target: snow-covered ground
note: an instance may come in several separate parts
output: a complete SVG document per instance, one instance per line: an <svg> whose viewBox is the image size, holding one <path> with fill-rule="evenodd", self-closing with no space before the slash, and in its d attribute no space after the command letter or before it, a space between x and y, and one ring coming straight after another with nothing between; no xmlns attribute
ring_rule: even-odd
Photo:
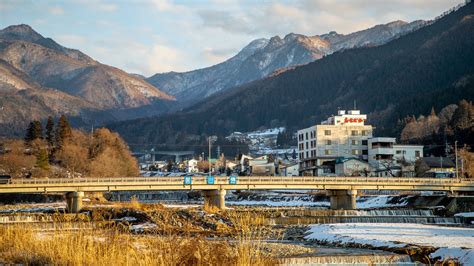
<svg viewBox="0 0 474 266"><path fill-rule="evenodd" d="M440 256L444 259L451 258L456 258L464 265L474 265L474 228L449 227L417 224L399 224L358 223L354 224L324 224L312 225L309 234L306 238L334 243L348 243L365 244L377 247L387 246L392 247L403 247L407 245L419 245L436 247L438 250L430 255L433 258Z"/></svg>
<svg viewBox="0 0 474 266"><path fill-rule="evenodd" d="M464 213L458 213L453 216L463 217L467 217L472 218L474 217L474 212L466 212Z"/></svg>
<svg viewBox="0 0 474 266"><path fill-rule="evenodd" d="M405 197L404 200L396 203L389 203L389 201L394 197L390 196L372 196L374 197L369 197L359 198L356 204L358 209L383 208L381 207L397 207L406 206L408 201L409 197Z"/></svg>
<svg viewBox="0 0 474 266"><path fill-rule="evenodd" d="M243 205L276 206L282 207L284 206L293 207L293 206L316 207L329 207L331 202L325 201L314 201L307 197L303 197L298 198L297 196L292 198L287 195L272 195L268 192L268 199L264 199L260 200L256 199L241 200L227 199L226 202L227 205ZM403 200L395 203L390 203L392 196L374 196L370 197L359 197L356 204L358 209L369 209L389 207L399 207L406 206L409 197L407 197ZM289 192L287 191L281 191L284 192Z"/></svg>

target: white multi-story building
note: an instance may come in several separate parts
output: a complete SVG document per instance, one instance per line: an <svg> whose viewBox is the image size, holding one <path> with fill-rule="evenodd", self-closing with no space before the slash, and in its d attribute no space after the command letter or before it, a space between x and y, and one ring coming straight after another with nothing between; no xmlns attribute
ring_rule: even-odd
<svg viewBox="0 0 474 266"><path fill-rule="evenodd" d="M367 162L372 175L379 176L391 176L403 174L404 170L409 165L414 165L414 162L423 156L423 145L402 145L396 144L396 139L388 137L373 137L373 126L365 124L367 115L362 114L357 110L350 110L348 111L340 110L336 116L332 116L318 125L303 129L298 130L299 170L300 175L310 175L319 176L336 175L336 163L352 158L356 158Z"/></svg>
<svg viewBox="0 0 474 266"><path fill-rule="evenodd" d="M365 114L360 114L360 110L350 110L346 112L345 110L339 110L338 115L329 117L328 119L320 124L304 129L298 131L299 165L300 174L318 176L335 174L335 159L341 157L348 158L352 157L368 160L368 139L372 137L372 133L373 129L371 125L365 125L367 117Z"/></svg>
<svg viewBox="0 0 474 266"><path fill-rule="evenodd" d="M423 157L423 145L407 145L395 144L394 146L393 144L394 155L394 159L398 161L405 161L410 163L414 163L415 162L419 159Z"/></svg>
<svg viewBox="0 0 474 266"><path fill-rule="evenodd" d="M381 137L376 137L368 140L368 161L372 171L372 175L379 176L388 176L413 175L409 173L405 173L409 167L407 166L413 166L413 171L409 171L414 173L414 164L416 160L423 157L423 145L404 145L396 144L395 138Z"/></svg>

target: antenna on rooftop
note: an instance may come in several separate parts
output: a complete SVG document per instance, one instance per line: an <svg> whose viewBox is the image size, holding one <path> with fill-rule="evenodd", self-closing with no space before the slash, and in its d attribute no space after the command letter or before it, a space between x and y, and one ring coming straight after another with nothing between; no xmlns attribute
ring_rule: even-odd
<svg viewBox="0 0 474 266"><path fill-rule="evenodd" d="M356 100L354 100L354 109L352 110L357 110L356 105Z"/></svg>

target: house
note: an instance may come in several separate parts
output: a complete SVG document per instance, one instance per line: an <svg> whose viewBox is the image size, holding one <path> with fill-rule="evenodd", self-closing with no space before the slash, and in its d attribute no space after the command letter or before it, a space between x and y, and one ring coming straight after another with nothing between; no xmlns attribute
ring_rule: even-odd
<svg viewBox="0 0 474 266"><path fill-rule="evenodd" d="M338 176L367 176L370 172L370 168L369 163L361 159L355 158L338 158L338 160L336 160L335 167L335 174Z"/></svg>
<svg viewBox="0 0 474 266"><path fill-rule="evenodd" d="M250 165L251 173L252 175L259 176L274 176L275 174L275 165L272 161L271 163L259 164L255 164L251 166Z"/></svg>
<svg viewBox="0 0 474 266"><path fill-rule="evenodd" d="M438 178L451 177L455 177L456 175L455 163L450 159L446 157L423 157L418 160L415 165L417 176L424 177L433 177Z"/></svg>
<svg viewBox="0 0 474 266"><path fill-rule="evenodd" d="M411 163L414 163L419 159L423 157L423 145L408 145L394 144L393 147L394 152L393 154L393 158L398 161L403 161Z"/></svg>
<svg viewBox="0 0 474 266"><path fill-rule="evenodd" d="M284 176L299 176L299 165L298 163L295 163L291 164L285 165L281 167L281 175Z"/></svg>
<svg viewBox="0 0 474 266"><path fill-rule="evenodd" d="M187 161L187 172L192 173L194 173L199 172L198 165L198 160L194 159L192 159Z"/></svg>
<svg viewBox="0 0 474 266"><path fill-rule="evenodd" d="M227 160L226 163L226 167L232 170L234 170L238 164L237 163L233 161Z"/></svg>

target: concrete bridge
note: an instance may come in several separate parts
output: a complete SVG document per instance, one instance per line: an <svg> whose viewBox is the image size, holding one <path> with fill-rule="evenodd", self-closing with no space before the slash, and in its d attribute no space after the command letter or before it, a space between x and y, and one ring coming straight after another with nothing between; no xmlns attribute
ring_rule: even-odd
<svg viewBox="0 0 474 266"><path fill-rule="evenodd" d="M388 177L384 178L372 177L287 177L271 176L215 176L188 176L184 177L125 177L103 178L82 178L60 179L47 178L39 179L12 179L6 184L0 184L0 193L42 193L53 192L66 194L68 212L77 212L81 210L84 192L136 191L165 190L201 190L206 204L222 209L225 207L225 195L227 190L271 190L275 189L282 190L286 189L297 190L325 190L330 199L332 209L356 209L357 190L381 190L426 191L469 192L474 192L474 180L465 180L449 178L406 178Z"/></svg>

